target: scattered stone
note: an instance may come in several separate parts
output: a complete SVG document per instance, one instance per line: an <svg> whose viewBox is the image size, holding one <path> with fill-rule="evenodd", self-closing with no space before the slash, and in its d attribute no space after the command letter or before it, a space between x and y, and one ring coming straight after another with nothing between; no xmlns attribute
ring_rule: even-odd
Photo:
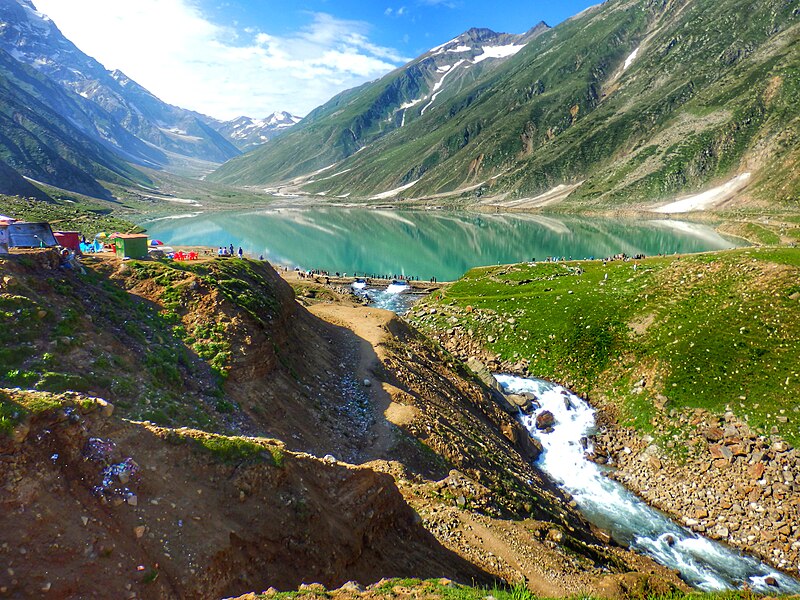
<svg viewBox="0 0 800 600"><path fill-rule="evenodd" d="M368 379L364 379L363 382L364 387L371 387L372 384L370 380Z"/></svg>
<svg viewBox="0 0 800 600"><path fill-rule="evenodd" d="M354 593L360 593L365 591L365 588L359 583L355 581L348 581L342 585L339 589L340 591Z"/></svg>
<svg viewBox="0 0 800 600"><path fill-rule="evenodd" d="M728 461L732 458L733 454L730 449L726 446L715 444L708 447L710 453L713 459L723 459Z"/></svg>
<svg viewBox="0 0 800 600"><path fill-rule="evenodd" d="M547 539L554 542L559 543L563 540L563 532L557 529L549 529L547 535Z"/></svg>
<svg viewBox="0 0 800 600"><path fill-rule="evenodd" d="M758 480L762 478L765 471L765 467L764 463L759 462L755 464L748 467L748 475L753 479Z"/></svg>
<svg viewBox="0 0 800 600"><path fill-rule="evenodd" d="M30 431L30 424L26 421L17 425L13 430L11 434L11 438L14 443L20 443L24 442L28 435Z"/></svg>
<svg viewBox="0 0 800 600"><path fill-rule="evenodd" d="M136 538L138 539L142 538L146 530L146 527L142 525L133 528L133 532Z"/></svg>

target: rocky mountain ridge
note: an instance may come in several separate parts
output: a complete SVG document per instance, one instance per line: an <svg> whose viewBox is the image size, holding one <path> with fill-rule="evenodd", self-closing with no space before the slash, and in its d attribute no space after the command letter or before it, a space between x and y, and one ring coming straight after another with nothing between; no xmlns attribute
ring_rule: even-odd
<svg viewBox="0 0 800 600"><path fill-rule="evenodd" d="M0 20L3 24L0 34L0 46L17 60L33 67L44 75L101 108L128 132L156 149L149 153L140 147L133 150L127 140L119 139L110 132L101 132L120 149L143 161L147 160L162 166L169 164L164 156L165 152L212 162L220 162L239 154L233 146L206 123L207 117L165 103L119 71L109 72L97 61L81 51L61 33L54 22L38 11L30 0L13 0L0 6Z"/></svg>
<svg viewBox="0 0 800 600"><path fill-rule="evenodd" d="M133 158L125 153L121 159L117 146L104 139L99 141L102 132L107 132L109 137L130 142L130 148L143 148L145 144L127 132L105 113L84 99L66 90L31 67L21 63L0 48L0 129L2 136L0 147L0 159L19 176L99 198L109 198L110 194L99 181L131 185L146 184L149 180L125 160ZM1 191L8 193L29 193L26 186L14 185L9 178Z"/></svg>
<svg viewBox="0 0 800 600"><path fill-rule="evenodd" d="M110 197L100 181L133 185L148 181L145 176L119 164L125 161L139 166L197 175L210 171L216 165L241 153L235 144L251 147L264 142L298 120L279 112L265 120L244 123L225 122L165 103L119 70L110 71L66 39L52 20L37 10L31 0L10 0L0 5L0 76L6 91L4 102L3 142L0 146L0 158L21 175L54 186L100 198ZM10 194L22 188L9 184L0 190ZM13 103L15 98L25 98L20 107Z"/></svg>

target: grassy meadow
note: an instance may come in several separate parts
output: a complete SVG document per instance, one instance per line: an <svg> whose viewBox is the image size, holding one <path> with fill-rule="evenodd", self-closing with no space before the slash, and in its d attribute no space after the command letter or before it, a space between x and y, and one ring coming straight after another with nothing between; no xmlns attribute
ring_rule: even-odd
<svg viewBox="0 0 800 600"><path fill-rule="evenodd" d="M476 269L414 311L416 324L429 331L451 330L475 338L506 361L528 360L531 375L567 383L577 391L601 395L618 406L622 421L649 432L653 429L656 406L681 412L701 407L719 415L730 409L763 434L776 430L792 443L800 442L800 405L797 401L800 386L800 248L749 248L715 253L648 258L644 260L524 264Z"/></svg>

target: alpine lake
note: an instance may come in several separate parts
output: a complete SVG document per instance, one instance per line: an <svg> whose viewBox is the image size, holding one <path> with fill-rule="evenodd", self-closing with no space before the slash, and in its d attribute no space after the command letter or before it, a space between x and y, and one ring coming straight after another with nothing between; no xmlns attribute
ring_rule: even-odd
<svg viewBox="0 0 800 600"><path fill-rule="evenodd" d="M472 267L553 259L580 260L605 257L623 253L629 256L701 252L743 246L743 240L723 236L707 225L663 218L643 219L625 219L518 213L495 214L433 210L395 210L336 207L262 209L230 212L207 212L164 217L142 222L150 237L171 245L233 246L243 248L246 256L266 259L276 265L368 276L411 277L427 280L449 281L457 279Z"/></svg>

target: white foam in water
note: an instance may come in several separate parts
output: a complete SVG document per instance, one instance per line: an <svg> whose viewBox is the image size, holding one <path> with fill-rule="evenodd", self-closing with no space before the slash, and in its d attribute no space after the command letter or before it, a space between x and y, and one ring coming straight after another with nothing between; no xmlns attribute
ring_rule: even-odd
<svg viewBox="0 0 800 600"><path fill-rule="evenodd" d="M351 286L356 290L364 290L366 287L366 282L362 281L356 281L351 284Z"/></svg>
<svg viewBox="0 0 800 600"><path fill-rule="evenodd" d="M401 315L406 313L414 302L418 299L418 295L406 293L411 289L406 283L396 282L391 284L384 290L375 289L361 290L356 292L363 293L370 301L370 305L394 312Z"/></svg>
<svg viewBox="0 0 800 600"><path fill-rule="evenodd" d="M620 484L604 476L602 467L586 459L580 439L595 432L595 412L585 401L557 385L545 381L498 374L497 379L508 393L535 393L541 407L531 416L519 416L528 431L542 443L543 449L538 466L571 494L586 517L595 524L610 531L616 541L648 555L669 568L676 569L687 582L705 591L711 591L741 588L745 585L760 593L800 593L800 582L774 570L766 564L683 528L658 511L648 506ZM543 433L535 428L535 415L545 410L550 411L556 419L552 433ZM777 586L765 583L767 577L775 578ZM564 399L569 398L570 409Z"/></svg>
<svg viewBox="0 0 800 600"><path fill-rule="evenodd" d="M393 282L386 288L385 292L388 294L398 294L409 289L408 285L404 283Z"/></svg>

